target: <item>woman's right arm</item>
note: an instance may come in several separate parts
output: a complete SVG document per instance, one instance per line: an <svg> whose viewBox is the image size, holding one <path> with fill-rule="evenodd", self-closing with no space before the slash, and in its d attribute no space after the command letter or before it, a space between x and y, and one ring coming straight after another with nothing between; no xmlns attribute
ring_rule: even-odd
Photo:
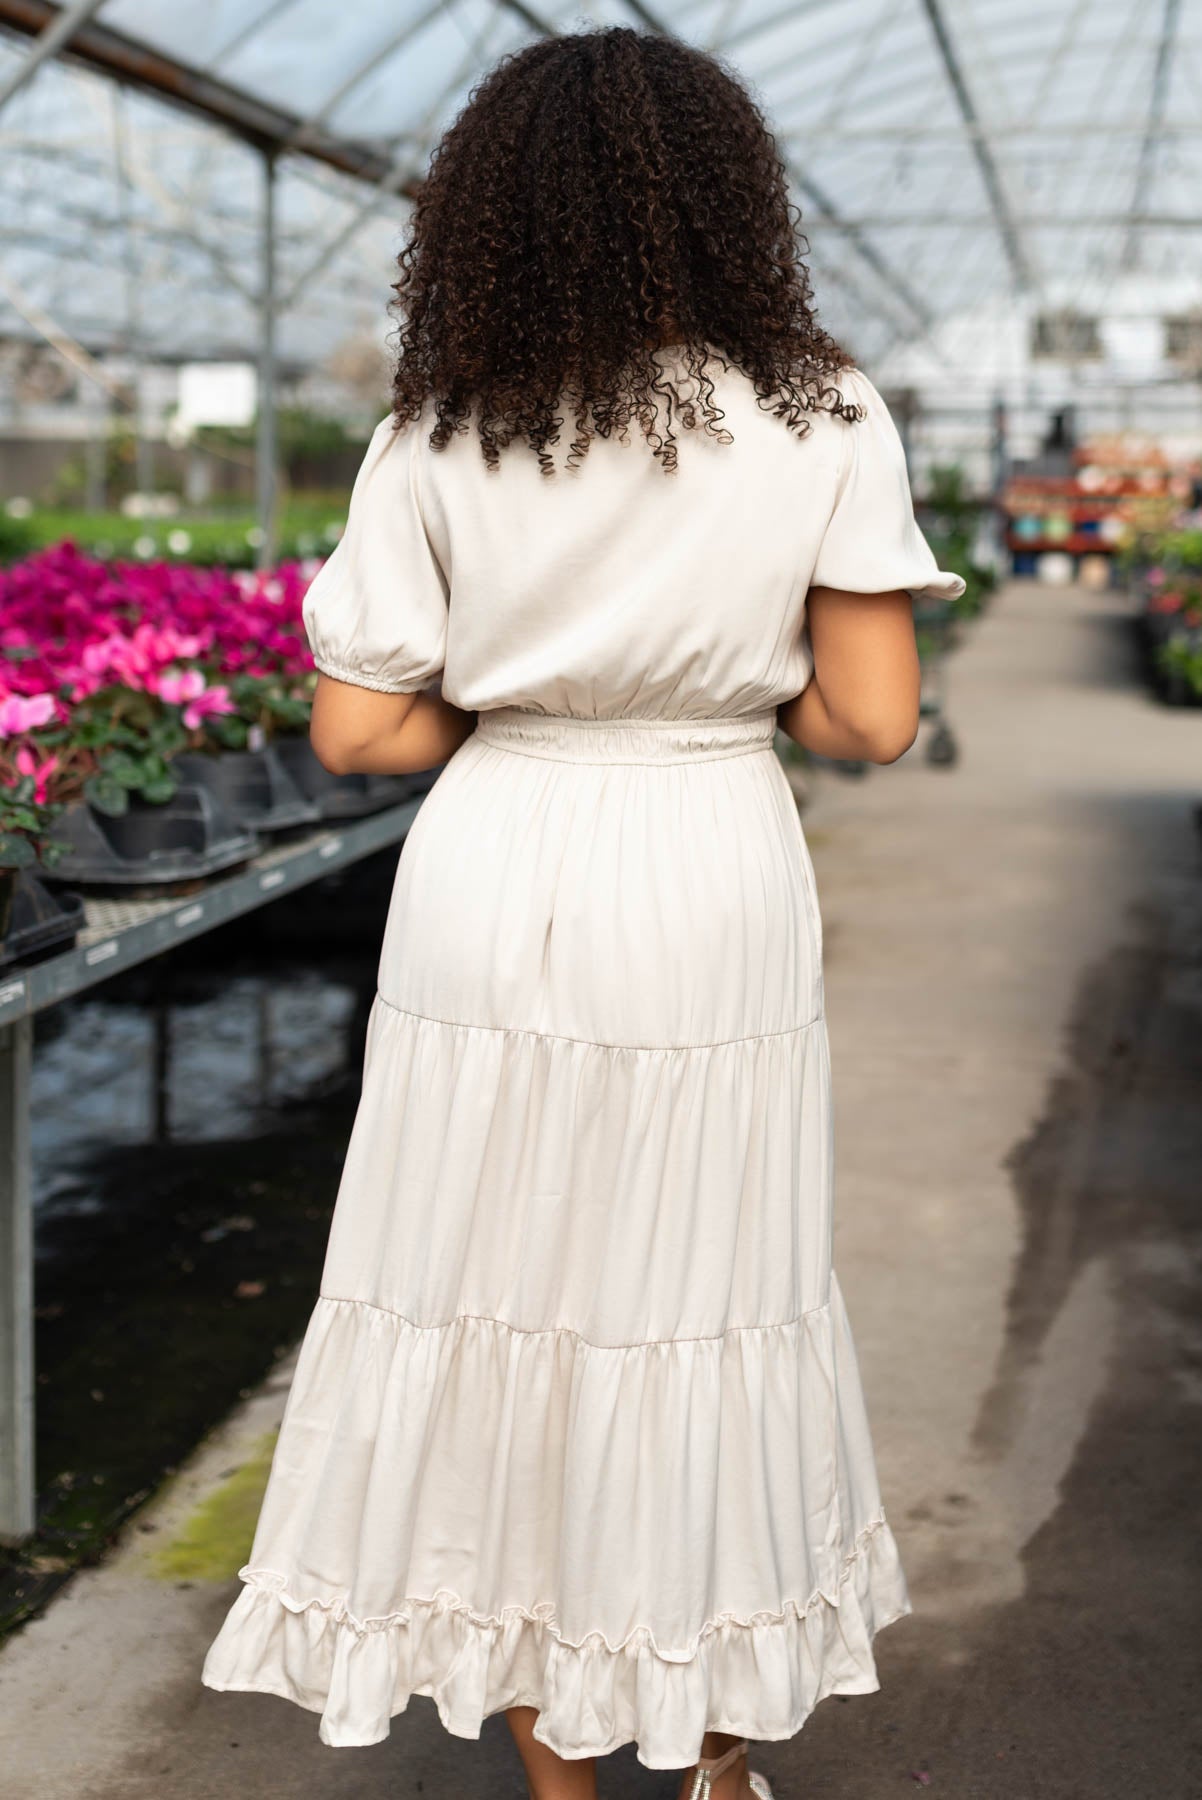
<svg viewBox="0 0 1202 1800"><path fill-rule="evenodd" d="M790 738L818 754L840 760L866 760L882 764L896 761L913 743L918 730L920 675L910 593L902 591L866 595L815 586L807 597L807 616L815 669L809 683L799 695L778 707L778 724Z"/></svg>

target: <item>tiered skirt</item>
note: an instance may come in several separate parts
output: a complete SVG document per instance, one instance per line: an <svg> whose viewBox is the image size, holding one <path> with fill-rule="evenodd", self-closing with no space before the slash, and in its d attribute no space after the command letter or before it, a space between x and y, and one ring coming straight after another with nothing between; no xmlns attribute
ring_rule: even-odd
<svg viewBox="0 0 1202 1800"><path fill-rule="evenodd" d="M631 1741L648 1767L685 1768L710 1728L762 1740L791 1736L823 1696L874 1691L873 1633L910 1609L903 1574L881 1503L854 1347L831 1257L831 1111L818 904L796 805L773 749L774 714L712 720L582 720L506 708L486 714L433 786L400 857L368 1037L364 1080L315 1308L299 1356L242 1587L204 1661L207 1686L277 1693L321 1714L320 1739L337 1746L378 1742L414 1693L432 1696L448 1731L475 1738L485 1717L512 1704L538 1708L536 1735L566 1758L605 1753Z"/></svg>

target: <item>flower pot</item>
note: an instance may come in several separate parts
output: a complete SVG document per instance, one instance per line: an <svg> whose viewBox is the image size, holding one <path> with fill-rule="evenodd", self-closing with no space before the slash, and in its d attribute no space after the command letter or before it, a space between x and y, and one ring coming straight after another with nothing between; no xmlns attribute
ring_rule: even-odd
<svg viewBox="0 0 1202 1800"><path fill-rule="evenodd" d="M414 786L421 776L337 775L327 771L317 758L307 736L280 738L274 746L277 755L300 792L317 807L323 820L358 818L399 803L422 788Z"/></svg>
<svg viewBox="0 0 1202 1800"><path fill-rule="evenodd" d="M186 751L174 760L173 767L182 780L206 790L243 829L259 832L279 831L317 822L321 816L319 807L298 788L272 744L261 750L228 751L215 755Z"/></svg>
<svg viewBox="0 0 1202 1800"><path fill-rule="evenodd" d="M64 851L46 878L71 883L124 886L190 881L238 865L259 849L258 837L241 827L207 790L187 783L166 803L152 806L133 794L128 812L119 816L105 815L82 802L68 807L56 822L51 835Z"/></svg>
<svg viewBox="0 0 1202 1800"><path fill-rule="evenodd" d="M10 925L14 901L17 871L9 868L0 868L0 944L6 938Z"/></svg>
<svg viewBox="0 0 1202 1800"><path fill-rule="evenodd" d="M10 899L7 918L3 899L4 875L15 873L0 870L0 965L28 959L54 949L66 948L73 941L84 920L84 906L80 895L69 891L52 893L32 870L15 871L16 880L9 883Z"/></svg>

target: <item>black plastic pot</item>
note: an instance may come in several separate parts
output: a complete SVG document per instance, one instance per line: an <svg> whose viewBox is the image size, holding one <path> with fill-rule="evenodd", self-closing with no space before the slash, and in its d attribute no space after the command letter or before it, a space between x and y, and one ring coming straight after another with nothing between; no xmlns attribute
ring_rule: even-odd
<svg viewBox="0 0 1202 1800"><path fill-rule="evenodd" d="M228 751L215 755L187 751L176 758L173 767L183 782L193 783L211 794L242 828L257 832L279 831L317 822L321 816L319 807L298 788L273 745L257 751Z"/></svg>
<svg viewBox="0 0 1202 1800"><path fill-rule="evenodd" d="M32 871L18 871L12 887L11 909L6 920L0 902L0 966L69 946L84 921L84 903L79 895L69 891L52 893Z"/></svg>
<svg viewBox="0 0 1202 1800"><path fill-rule="evenodd" d="M304 797L317 807L322 820L344 820L362 817L399 803L420 789L413 784L421 778L415 776L335 775L326 770L316 756L307 737L299 736L279 739L273 748L288 774Z"/></svg>
<svg viewBox="0 0 1202 1800"><path fill-rule="evenodd" d="M152 806L133 794L128 812L114 818L81 803L68 807L56 822L51 835L64 851L46 876L56 882L124 886L190 881L238 865L260 848L256 835L242 827L208 790L186 783L169 802Z"/></svg>

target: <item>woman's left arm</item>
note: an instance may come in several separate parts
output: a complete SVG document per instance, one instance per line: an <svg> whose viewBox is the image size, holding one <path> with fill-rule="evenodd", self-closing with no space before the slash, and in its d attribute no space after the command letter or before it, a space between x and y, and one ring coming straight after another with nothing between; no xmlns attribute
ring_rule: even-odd
<svg viewBox="0 0 1202 1800"><path fill-rule="evenodd" d="M405 774L430 768L445 762L473 731L477 714L454 707L436 687L407 693L386 693L342 682L322 674L318 678L310 728L310 742L321 764L333 774Z"/></svg>

